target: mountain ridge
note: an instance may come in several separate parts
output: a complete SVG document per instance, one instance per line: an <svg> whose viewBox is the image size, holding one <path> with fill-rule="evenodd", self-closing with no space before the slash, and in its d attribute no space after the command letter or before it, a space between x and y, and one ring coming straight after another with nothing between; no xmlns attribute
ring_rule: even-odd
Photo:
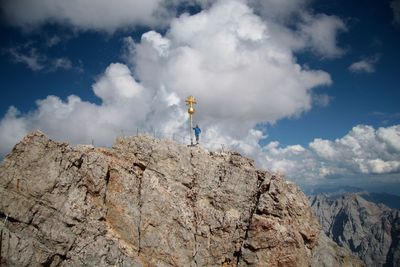
<svg viewBox="0 0 400 267"><path fill-rule="evenodd" d="M0 165L0 208L2 236L1 263L6 265L31 266L111 266L115 265L142 266L354 266L364 265L346 249L340 248L324 236L304 194L294 183L286 181L278 174L256 169L253 160L246 158L235 152L210 152L200 147L188 147L169 140L161 140L146 136L118 138L112 148L100 148L84 145L71 147L67 144L51 141L42 132L35 132L22 139Z"/></svg>
<svg viewBox="0 0 400 267"><path fill-rule="evenodd" d="M332 239L339 245L348 248L361 258L365 262L367 266L400 266L400 211L396 209L391 209L385 205L380 203L377 204L369 201L364 198L365 193L347 193L340 195L324 195L322 194L310 197L311 206L314 210L326 235Z"/></svg>

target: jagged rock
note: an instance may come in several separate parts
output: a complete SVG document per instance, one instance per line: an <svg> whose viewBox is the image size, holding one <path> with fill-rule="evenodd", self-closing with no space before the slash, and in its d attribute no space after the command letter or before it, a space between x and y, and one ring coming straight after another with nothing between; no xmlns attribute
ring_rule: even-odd
<svg viewBox="0 0 400 267"><path fill-rule="evenodd" d="M318 265L320 237L320 227L309 206L307 199L297 186L285 180L279 175L255 169L253 161L233 152L221 153L209 152L199 147L187 147L168 140L159 140L146 136L119 138L111 149L80 146L73 148L66 144L51 141L42 132L34 132L23 139L4 160L0 165L1 264L12 266L301 266ZM332 255L331 266L340 266L342 256ZM349 266L358 266L355 259Z"/></svg>
<svg viewBox="0 0 400 267"><path fill-rule="evenodd" d="M310 198L310 202L318 217L325 233L339 245L350 249L356 254L365 262L367 266L400 266L400 210L391 209L381 204L377 205L364 199L360 194L345 194L337 196L329 197L322 195L318 195Z"/></svg>
<svg viewBox="0 0 400 267"><path fill-rule="evenodd" d="M317 248L313 251L312 264L314 266L324 267L337 266L364 266L364 263L357 257L349 252L349 249L336 245L322 230L319 238L319 242Z"/></svg>

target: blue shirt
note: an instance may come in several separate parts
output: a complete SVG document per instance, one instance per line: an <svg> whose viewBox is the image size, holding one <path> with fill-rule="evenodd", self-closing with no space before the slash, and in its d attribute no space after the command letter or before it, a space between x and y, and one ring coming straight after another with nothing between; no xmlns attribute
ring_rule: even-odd
<svg viewBox="0 0 400 267"><path fill-rule="evenodd" d="M200 135L201 131L202 130L198 127L193 128L194 132L195 130L195 134L196 136Z"/></svg>

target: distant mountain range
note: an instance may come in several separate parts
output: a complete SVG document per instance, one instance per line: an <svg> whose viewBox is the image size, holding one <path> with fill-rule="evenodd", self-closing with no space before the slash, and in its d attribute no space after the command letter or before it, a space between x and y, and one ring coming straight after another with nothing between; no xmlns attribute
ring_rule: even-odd
<svg viewBox="0 0 400 267"><path fill-rule="evenodd" d="M354 193L343 193L332 192L325 194L320 194L309 197L311 205L320 221L324 232L339 245L348 248L361 258L365 262L367 266L400 266L400 211L398 210L400 203L400 197L387 194L362 192Z"/></svg>
<svg viewBox="0 0 400 267"><path fill-rule="evenodd" d="M322 194L329 197L334 199L338 196L342 196L343 194L354 193L358 195L367 200L376 204L383 204L390 208L400 209L400 196L392 194L375 192L371 192L358 187L348 186L338 186L334 187L330 186L319 186L314 188L303 191L309 196L313 196L317 195Z"/></svg>
<svg viewBox="0 0 400 267"><path fill-rule="evenodd" d="M306 195L308 195L329 194L327 195L333 194L335 195L347 193L354 193L365 192L365 190L361 188L352 186L340 186L324 185L321 185L312 187L302 189Z"/></svg>
<svg viewBox="0 0 400 267"><path fill-rule="evenodd" d="M381 203L389 207L390 208L396 209L400 209L400 196L384 193L372 193L367 192L360 194L363 198L371 202L379 204L380 203Z"/></svg>

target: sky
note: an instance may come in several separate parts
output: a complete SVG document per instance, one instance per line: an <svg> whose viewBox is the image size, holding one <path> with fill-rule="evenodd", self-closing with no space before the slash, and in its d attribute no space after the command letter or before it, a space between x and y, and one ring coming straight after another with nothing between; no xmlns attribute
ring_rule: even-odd
<svg viewBox="0 0 400 267"><path fill-rule="evenodd" d="M191 94L198 100L194 121L202 128L201 145L210 150L233 149L255 160L258 167L283 173L307 192L313 192L319 187L353 186L372 191L400 194L400 0L375 1L261 0L157 0L73 1L51 0L0 0L0 67L0 156L4 157L18 141L31 131L39 129L54 140L78 144L93 144L110 147L117 136L148 132L160 137L189 142L188 117L184 100Z"/></svg>

